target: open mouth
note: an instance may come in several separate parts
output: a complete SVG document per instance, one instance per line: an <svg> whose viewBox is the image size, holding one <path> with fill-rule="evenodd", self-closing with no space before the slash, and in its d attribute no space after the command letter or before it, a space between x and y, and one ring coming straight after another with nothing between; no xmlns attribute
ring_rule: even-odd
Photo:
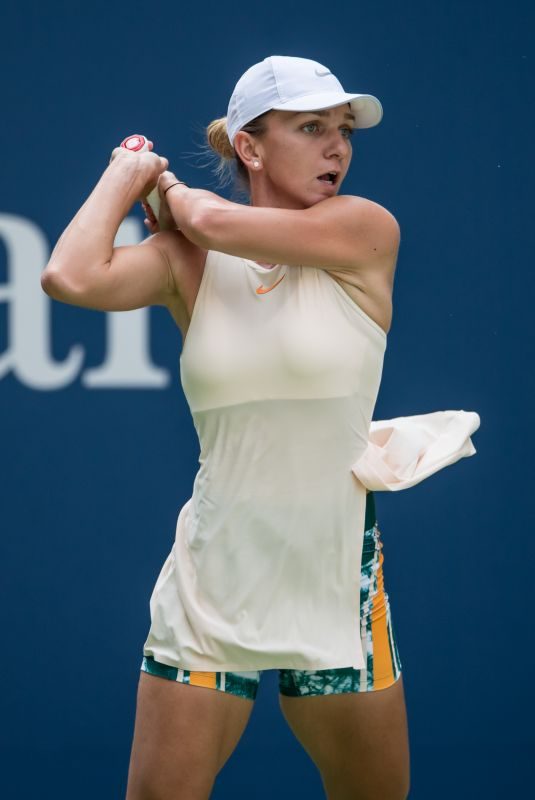
<svg viewBox="0 0 535 800"><path fill-rule="evenodd" d="M338 178L338 173L334 172L328 172L318 176L318 180L324 183L332 185L336 185Z"/></svg>

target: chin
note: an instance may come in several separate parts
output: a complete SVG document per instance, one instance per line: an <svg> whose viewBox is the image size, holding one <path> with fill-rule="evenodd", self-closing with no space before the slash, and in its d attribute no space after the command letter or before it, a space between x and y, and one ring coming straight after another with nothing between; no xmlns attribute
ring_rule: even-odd
<svg viewBox="0 0 535 800"><path fill-rule="evenodd" d="M315 192L316 198L311 204L315 204L336 195L338 191L322 191L320 190Z"/></svg>
<svg viewBox="0 0 535 800"><path fill-rule="evenodd" d="M336 193L331 190L327 191L322 189L322 187L312 187L308 186L299 192L289 190L285 191L284 205L288 208L301 209L309 208Z"/></svg>

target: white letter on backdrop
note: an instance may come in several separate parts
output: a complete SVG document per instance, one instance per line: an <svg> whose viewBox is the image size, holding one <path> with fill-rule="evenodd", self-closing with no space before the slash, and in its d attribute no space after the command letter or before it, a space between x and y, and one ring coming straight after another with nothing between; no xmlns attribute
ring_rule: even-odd
<svg viewBox="0 0 535 800"><path fill-rule="evenodd" d="M0 358L0 379L12 370L20 382L33 389L54 390L64 387L75 379L80 369L84 356L84 349L79 345L73 346L63 362L54 361L50 354L51 325L50 320L50 301L40 285L41 274L48 260L48 244L42 231L32 222L16 215L0 214L0 238L5 245L7 257L7 282L0 285L0 302L9 302L7 340L8 346Z"/></svg>

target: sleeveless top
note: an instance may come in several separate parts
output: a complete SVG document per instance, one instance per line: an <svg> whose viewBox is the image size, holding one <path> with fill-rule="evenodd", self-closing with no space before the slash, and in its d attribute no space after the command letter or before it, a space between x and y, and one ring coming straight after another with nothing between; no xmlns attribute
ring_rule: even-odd
<svg viewBox="0 0 535 800"><path fill-rule="evenodd" d="M360 572L367 491L350 469L366 450L372 415L380 385L387 335L324 269L281 265L269 269L249 260L210 250L180 358L181 382L200 442L199 466L191 497L179 512L174 545L160 573L151 598L151 626L143 652L166 665L192 670L230 671L288 668L296 669L365 668L360 639Z"/></svg>

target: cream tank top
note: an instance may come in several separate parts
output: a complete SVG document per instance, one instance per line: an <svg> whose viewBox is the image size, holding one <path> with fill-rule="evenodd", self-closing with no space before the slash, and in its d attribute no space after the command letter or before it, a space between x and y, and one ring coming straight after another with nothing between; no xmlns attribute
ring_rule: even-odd
<svg viewBox="0 0 535 800"><path fill-rule="evenodd" d="M350 470L365 450L382 372L387 335L347 294L327 272L319 268L279 265L267 269L253 261L210 250L180 359L181 381L200 442L199 467L190 497L178 514L175 542L159 576L150 600L151 626L143 653L165 664L190 670L235 671L284 668L313 670L344 667L365 668L360 637L360 570L367 491Z"/></svg>

